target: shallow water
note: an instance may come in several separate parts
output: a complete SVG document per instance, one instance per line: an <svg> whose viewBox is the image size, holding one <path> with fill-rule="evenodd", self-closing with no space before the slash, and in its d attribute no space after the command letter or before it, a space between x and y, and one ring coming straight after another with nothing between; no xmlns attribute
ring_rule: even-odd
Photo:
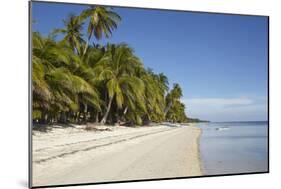
<svg viewBox="0 0 281 189"><path fill-rule="evenodd" d="M198 126L203 130L200 141L200 151L202 163L202 167L205 175L228 174L258 172L264 172L268 171L268 122L226 122L222 123L200 123Z"/></svg>

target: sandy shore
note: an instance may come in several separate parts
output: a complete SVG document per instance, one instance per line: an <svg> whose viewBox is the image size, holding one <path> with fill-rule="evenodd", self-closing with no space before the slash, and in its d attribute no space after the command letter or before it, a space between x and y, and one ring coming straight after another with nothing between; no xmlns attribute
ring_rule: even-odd
<svg viewBox="0 0 281 189"><path fill-rule="evenodd" d="M163 125L159 126L133 128L118 126L110 127L111 131L86 131L82 128L77 127L63 128L59 127L46 132L33 131L33 186L55 185L81 183L106 182L110 181L133 180L146 179L176 177L197 176L202 175L200 164L200 158L198 141L201 131L199 128L191 126L171 127Z"/></svg>

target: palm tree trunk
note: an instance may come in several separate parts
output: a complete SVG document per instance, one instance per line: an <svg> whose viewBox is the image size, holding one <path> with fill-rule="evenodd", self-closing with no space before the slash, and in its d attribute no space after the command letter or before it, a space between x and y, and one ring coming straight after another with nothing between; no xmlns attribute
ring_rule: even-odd
<svg viewBox="0 0 281 189"><path fill-rule="evenodd" d="M79 52L77 48L76 47L74 42L71 42L72 49L75 54L76 51L77 55L79 55Z"/></svg>
<svg viewBox="0 0 281 189"><path fill-rule="evenodd" d="M123 114L124 116L127 112L128 108L128 105L124 110Z"/></svg>
<svg viewBox="0 0 281 189"><path fill-rule="evenodd" d="M75 118L75 122L78 123L79 121L80 112L78 111L76 114Z"/></svg>
<svg viewBox="0 0 281 189"><path fill-rule="evenodd" d="M91 38L92 34L90 34L87 40L83 54L84 55L85 55L89 45L89 42Z"/></svg>
<svg viewBox="0 0 281 189"><path fill-rule="evenodd" d="M86 103L84 103L84 112L83 117L85 122L87 122L87 115L88 107Z"/></svg>
<svg viewBox="0 0 281 189"><path fill-rule="evenodd" d="M88 39L85 46L84 50L83 55L85 55L88 47L89 45L89 39Z"/></svg>
<svg viewBox="0 0 281 189"><path fill-rule="evenodd" d="M41 121L40 122L44 124L45 124L49 123L49 115L48 111L44 110L43 109L42 114Z"/></svg>
<svg viewBox="0 0 281 189"><path fill-rule="evenodd" d="M170 101L168 105L165 109L164 111L164 115L165 117L167 113L171 107L173 103L172 101L171 102Z"/></svg>
<svg viewBox="0 0 281 189"><path fill-rule="evenodd" d="M105 124L110 111L111 106L113 99L113 95L111 98L110 96L109 102L107 106L107 109L105 114L102 119L100 123L103 124Z"/></svg>
<svg viewBox="0 0 281 189"><path fill-rule="evenodd" d="M99 121L99 112L97 112L96 115L95 119L95 123L98 123Z"/></svg>
<svg viewBox="0 0 281 189"><path fill-rule="evenodd" d="M60 122L62 123L66 123L66 116L65 112L61 112L60 117Z"/></svg>

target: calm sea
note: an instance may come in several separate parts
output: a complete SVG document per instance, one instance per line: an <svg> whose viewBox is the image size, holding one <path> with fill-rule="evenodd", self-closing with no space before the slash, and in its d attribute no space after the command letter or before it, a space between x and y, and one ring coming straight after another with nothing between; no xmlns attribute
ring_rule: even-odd
<svg viewBox="0 0 281 189"><path fill-rule="evenodd" d="M199 126L203 130L200 141L200 151L203 170L205 175L226 174L258 172L264 172L268 170L268 122L221 122L219 123L200 123Z"/></svg>

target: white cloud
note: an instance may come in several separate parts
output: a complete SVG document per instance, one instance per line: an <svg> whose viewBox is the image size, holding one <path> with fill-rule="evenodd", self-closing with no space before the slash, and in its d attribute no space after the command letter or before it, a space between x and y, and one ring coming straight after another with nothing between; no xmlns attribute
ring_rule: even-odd
<svg viewBox="0 0 281 189"><path fill-rule="evenodd" d="M183 99L182 101L186 106L186 112L188 116L196 118L208 120L213 121L235 121L258 120L266 120L267 112L267 103L266 99L260 99L244 97L240 97L236 98L197 98Z"/></svg>

